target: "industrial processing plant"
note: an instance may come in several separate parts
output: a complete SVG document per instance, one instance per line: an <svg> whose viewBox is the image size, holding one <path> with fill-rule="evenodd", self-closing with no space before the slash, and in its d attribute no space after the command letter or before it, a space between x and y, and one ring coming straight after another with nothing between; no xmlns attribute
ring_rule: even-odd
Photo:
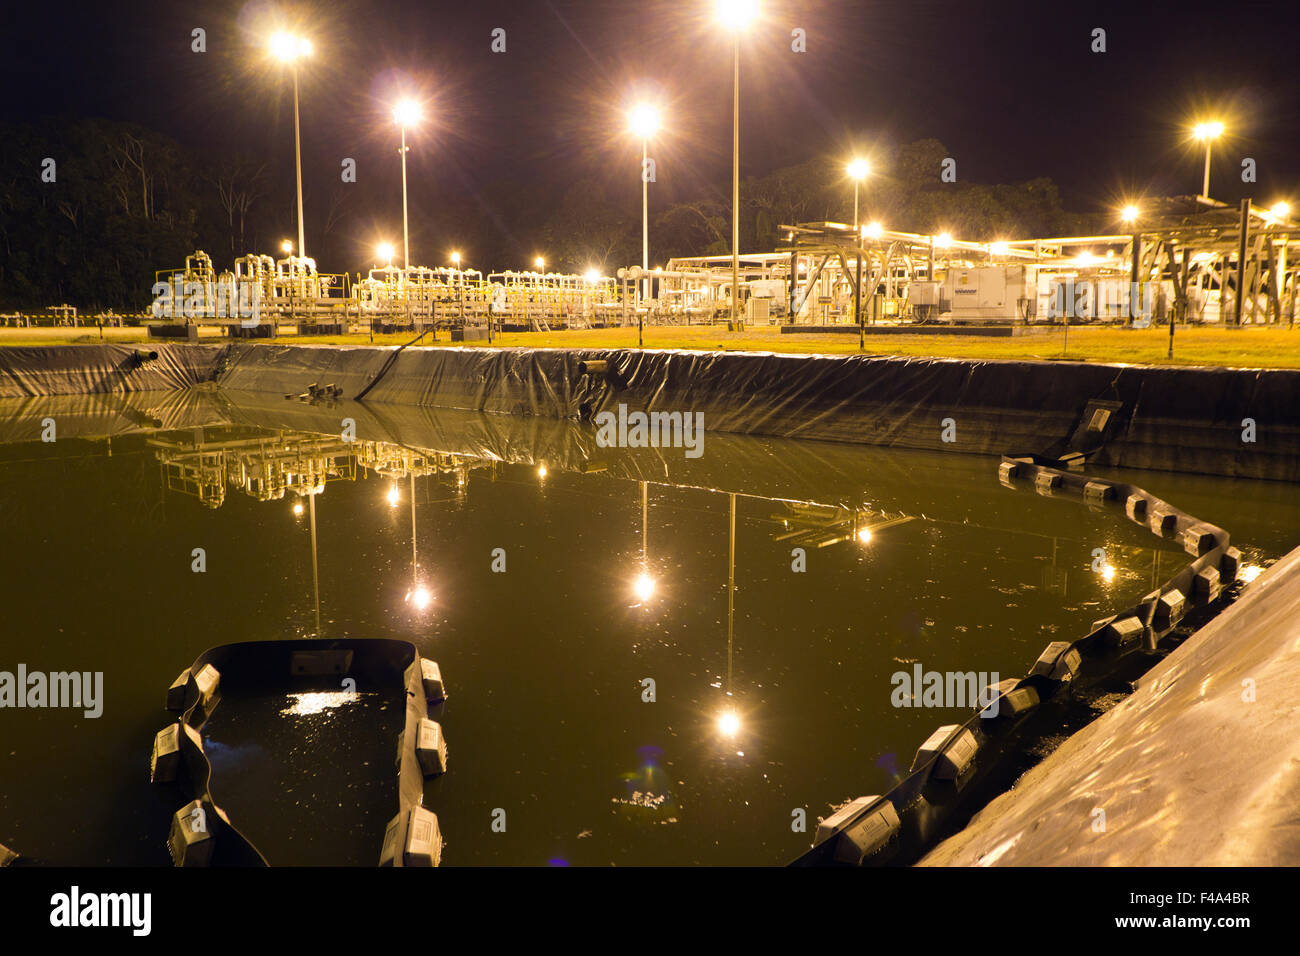
<svg viewBox="0 0 1300 956"><path fill-rule="evenodd" d="M758 909L760 931L813 914L905 925L929 943L1103 941L1144 929L1194 929L1227 943L1285 913L1280 871L1300 864L1295 822L1300 609L1300 331L1296 330L1300 167L1288 138L1300 109L1286 6L922 4L853 0L483 0L471 6L399 0L73 3L16 7L6 44L0 192L0 910L7 939L71 929L208 944L370 945L392 930L453 946L503 928L571 929L596 944L595 912L617 916L652 946L717 915L721 893L674 892L703 877ZM540 870L600 868L599 887ZM837 870L814 890L798 872Z"/></svg>

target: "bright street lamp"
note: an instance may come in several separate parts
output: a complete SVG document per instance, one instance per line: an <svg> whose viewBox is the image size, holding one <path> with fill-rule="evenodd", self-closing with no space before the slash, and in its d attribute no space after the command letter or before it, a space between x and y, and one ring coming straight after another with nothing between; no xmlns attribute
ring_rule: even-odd
<svg viewBox="0 0 1300 956"><path fill-rule="evenodd" d="M421 109L418 103L410 99L403 99L396 104L393 111L394 118L401 128L402 187L403 203L404 269L410 269L409 251L409 235L406 168L406 127L415 125L421 118Z"/></svg>
<svg viewBox="0 0 1300 956"><path fill-rule="evenodd" d="M631 131L643 140L643 157L641 171L641 176L643 187L643 271L648 271L648 140L659 129L660 119L658 111L651 104L639 104L629 113L629 124ZM643 295L649 299L651 285L648 278L644 280Z"/></svg>
<svg viewBox="0 0 1300 956"><path fill-rule="evenodd" d="M393 244L388 242L381 242L376 247L376 255L379 261L384 263L390 265L394 256L395 250Z"/></svg>
<svg viewBox="0 0 1300 956"><path fill-rule="evenodd" d="M859 228L859 188L861 183L871 171L867 160L860 158L856 158L847 165L847 173L854 181L854 227L855 233Z"/></svg>
<svg viewBox="0 0 1300 956"><path fill-rule="evenodd" d="M545 258L538 256L534 261L535 268L540 272L543 272L545 267Z"/></svg>
<svg viewBox="0 0 1300 956"><path fill-rule="evenodd" d="M733 221L732 250L732 301L731 316L733 325L738 322L739 297L739 175L740 34L756 19L758 11L758 0L716 0L716 16L719 22L733 33L734 63L733 96L733 184L732 201Z"/></svg>
<svg viewBox="0 0 1300 956"><path fill-rule="evenodd" d="M1139 214L1139 210L1137 206L1131 204L1124 207L1121 216L1123 222L1131 224L1137 220Z"/></svg>
<svg viewBox="0 0 1300 956"><path fill-rule="evenodd" d="M292 241L286 238L281 242L281 251L287 255L292 254L294 246Z"/></svg>
<svg viewBox="0 0 1300 956"><path fill-rule="evenodd" d="M278 32L270 38L269 46L271 54L282 62L288 63L292 70L294 93L295 148L297 190L298 256L305 256L305 249L303 215L303 195L302 186L299 105L298 61L312 53L312 44L308 39L285 32Z"/></svg>
<svg viewBox="0 0 1300 956"><path fill-rule="evenodd" d="M450 256L450 259L453 265L454 266L459 267L461 261L461 257L459 252L453 251Z"/></svg>
<svg viewBox="0 0 1300 956"><path fill-rule="evenodd" d="M1202 195L1209 200L1209 184L1211 151L1213 140L1219 137L1224 131L1224 123L1217 121L1198 123L1193 130L1194 137L1205 141L1206 148Z"/></svg>

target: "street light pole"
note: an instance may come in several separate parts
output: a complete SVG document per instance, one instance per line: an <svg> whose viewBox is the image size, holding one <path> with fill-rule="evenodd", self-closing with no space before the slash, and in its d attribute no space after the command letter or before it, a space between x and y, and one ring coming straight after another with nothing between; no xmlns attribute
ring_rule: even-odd
<svg viewBox="0 0 1300 956"><path fill-rule="evenodd" d="M644 279L644 295L646 299L650 299L650 280L648 276L648 146L648 136L643 141L643 158L641 175L643 186L643 273L647 273Z"/></svg>
<svg viewBox="0 0 1300 956"><path fill-rule="evenodd" d="M733 181L732 202L733 206L732 263L732 302L731 317L734 329L739 329L739 236L740 232L739 219L739 142L740 36L738 30L734 36L733 125Z"/></svg>
<svg viewBox="0 0 1300 956"><path fill-rule="evenodd" d="M1210 168L1212 142L1212 138L1206 137L1206 149L1204 170L1202 195L1209 199Z"/></svg>
<svg viewBox="0 0 1300 956"><path fill-rule="evenodd" d="M409 237L407 191L406 158L407 149L405 135L406 127L403 122L401 129L402 184L403 206L404 261L404 269L410 270L409 250Z"/></svg>
<svg viewBox="0 0 1300 956"><path fill-rule="evenodd" d="M298 69L296 59L292 66L294 93L295 146L296 160L297 200L298 252L299 257L305 257L304 225L303 218L303 200L300 133Z"/></svg>

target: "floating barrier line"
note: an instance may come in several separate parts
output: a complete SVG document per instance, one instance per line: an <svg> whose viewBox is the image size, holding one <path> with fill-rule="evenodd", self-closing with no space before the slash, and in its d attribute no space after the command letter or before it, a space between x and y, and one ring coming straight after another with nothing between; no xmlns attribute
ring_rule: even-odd
<svg viewBox="0 0 1300 956"><path fill-rule="evenodd" d="M1121 663L1138 653L1155 654L1189 611L1210 607L1237 578L1241 557L1224 530L1193 517L1134 485L1100 480L1020 458L1003 457L998 470L1001 483L1013 488L1028 484L1044 496L1074 496L1094 507L1123 507L1127 517L1163 537L1179 539L1193 560L1138 603L1094 623L1089 634L1073 642L1051 642L1025 677L1002 680L964 723L941 726L920 747L907 776L884 795L862 797L847 804L821 822L812 848L793 862L793 866L842 865L876 866L914 864L944 832L945 825L959 812L972 813L992 797L987 792L1002 760L1019 743L1031 742L1061 728L1045 721L1043 703L1070 699L1076 692L1113 676Z"/></svg>

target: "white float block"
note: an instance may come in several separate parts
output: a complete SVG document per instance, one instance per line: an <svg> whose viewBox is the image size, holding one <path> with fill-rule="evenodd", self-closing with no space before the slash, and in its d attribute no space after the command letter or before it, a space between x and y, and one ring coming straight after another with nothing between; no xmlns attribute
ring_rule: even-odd
<svg viewBox="0 0 1300 956"><path fill-rule="evenodd" d="M431 704L439 702L446 698L446 694L440 669L437 662L422 658L420 660L421 678L427 701Z"/></svg>
<svg viewBox="0 0 1300 956"><path fill-rule="evenodd" d="M173 817L168 840L168 847L175 865L181 867L204 867L210 864L215 846L207 821L206 814L201 801L196 799L179 810Z"/></svg>
<svg viewBox="0 0 1300 956"><path fill-rule="evenodd" d="M447 745L441 726L438 722L425 718L420 721L417 737L416 754L425 777L437 775L445 772L447 763Z"/></svg>

